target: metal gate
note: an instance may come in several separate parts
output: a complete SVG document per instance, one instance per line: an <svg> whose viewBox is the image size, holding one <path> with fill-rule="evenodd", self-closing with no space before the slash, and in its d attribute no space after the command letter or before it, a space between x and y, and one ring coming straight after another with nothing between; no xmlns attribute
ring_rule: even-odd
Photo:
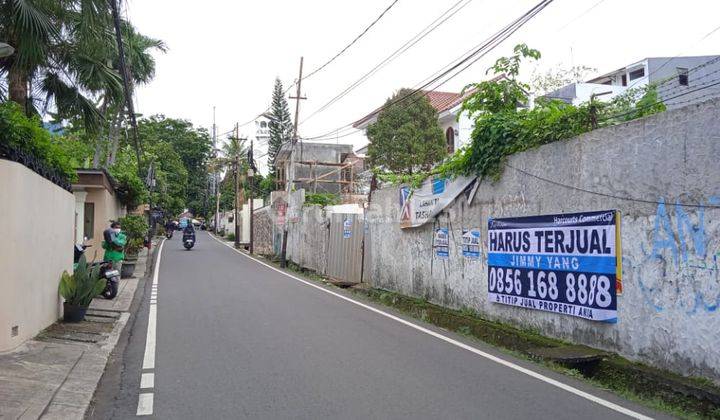
<svg viewBox="0 0 720 420"><path fill-rule="evenodd" d="M327 262L327 276L333 279L345 282L353 283L357 283L361 282L362 267L362 245L364 233L363 219L359 215L355 214L331 213L328 243Z"/></svg>

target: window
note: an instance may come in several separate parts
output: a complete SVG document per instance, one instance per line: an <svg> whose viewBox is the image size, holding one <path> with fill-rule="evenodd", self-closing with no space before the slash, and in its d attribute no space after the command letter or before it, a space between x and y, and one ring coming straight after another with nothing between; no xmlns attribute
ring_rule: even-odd
<svg viewBox="0 0 720 420"><path fill-rule="evenodd" d="M627 86L627 75L625 74L623 74L621 80L622 86Z"/></svg>
<svg viewBox="0 0 720 420"><path fill-rule="evenodd" d="M644 67L631 71L629 73L629 79L630 81L635 80L641 78L645 76L645 71Z"/></svg>
<svg viewBox="0 0 720 420"><path fill-rule="evenodd" d="M455 149L455 136L454 129L453 127L449 127L446 131L446 141L448 153L453 153Z"/></svg>
<svg viewBox="0 0 720 420"><path fill-rule="evenodd" d="M86 202L84 205L83 235L83 236L91 240L94 236L94 203L90 203Z"/></svg>
<svg viewBox="0 0 720 420"><path fill-rule="evenodd" d="M267 123L264 121L263 120L260 124L261 129L262 128L266 128L267 127Z"/></svg>
<svg viewBox="0 0 720 420"><path fill-rule="evenodd" d="M688 68L682 68L678 67L677 69L678 75L678 81L679 85L684 86L689 86L689 73Z"/></svg>

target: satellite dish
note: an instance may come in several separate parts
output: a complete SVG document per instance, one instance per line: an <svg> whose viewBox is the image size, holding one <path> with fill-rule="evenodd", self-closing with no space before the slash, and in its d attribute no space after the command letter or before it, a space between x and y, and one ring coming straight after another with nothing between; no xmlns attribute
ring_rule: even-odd
<svg viewBox="0 0 720 420"><path fill-rule="evenodd" d="M13 47L6 43L0 42L0 58L7 57L13 54L15 50Z"/></svg>

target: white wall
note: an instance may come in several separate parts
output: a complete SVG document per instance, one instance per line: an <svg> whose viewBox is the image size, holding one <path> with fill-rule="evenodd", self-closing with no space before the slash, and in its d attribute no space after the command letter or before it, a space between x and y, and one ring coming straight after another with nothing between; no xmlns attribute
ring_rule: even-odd
<svg viewBox="0 0 720 420"><path fill-rule="evenodd" d="M0 245L0 351L11 350L56 321L61 315L61 302L58 292L59 279L63 270L71 271L73 260L72 248L74 240L75 199L72 193L64 190L20 164L0 159L0 213L4 221L2 239ZM11 338L11 328L18 326L18 335Z"/></svg>

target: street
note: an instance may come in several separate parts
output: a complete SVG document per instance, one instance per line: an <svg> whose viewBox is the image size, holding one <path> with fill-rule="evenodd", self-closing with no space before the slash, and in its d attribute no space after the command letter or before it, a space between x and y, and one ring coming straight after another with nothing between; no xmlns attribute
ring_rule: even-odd
<svg viewBox="0 0 720 420"><path fill-rule="evenodd" d="M514 358L486 346L378 308L360 305L334 294L293 278L237 252L200 231L197 246L190 251L184 250L177 235L163 244L157 282L157 303L156 344L154 369L147 369L147 329L152 285L148 284L126 348L110 366L99 388L90 418L132 418L141 413L169 419L262 418L410 418L487 419L543 417L558 419L656 416L645 409L590 386ZM141 372L147 376L141 390Z"/></svg>

